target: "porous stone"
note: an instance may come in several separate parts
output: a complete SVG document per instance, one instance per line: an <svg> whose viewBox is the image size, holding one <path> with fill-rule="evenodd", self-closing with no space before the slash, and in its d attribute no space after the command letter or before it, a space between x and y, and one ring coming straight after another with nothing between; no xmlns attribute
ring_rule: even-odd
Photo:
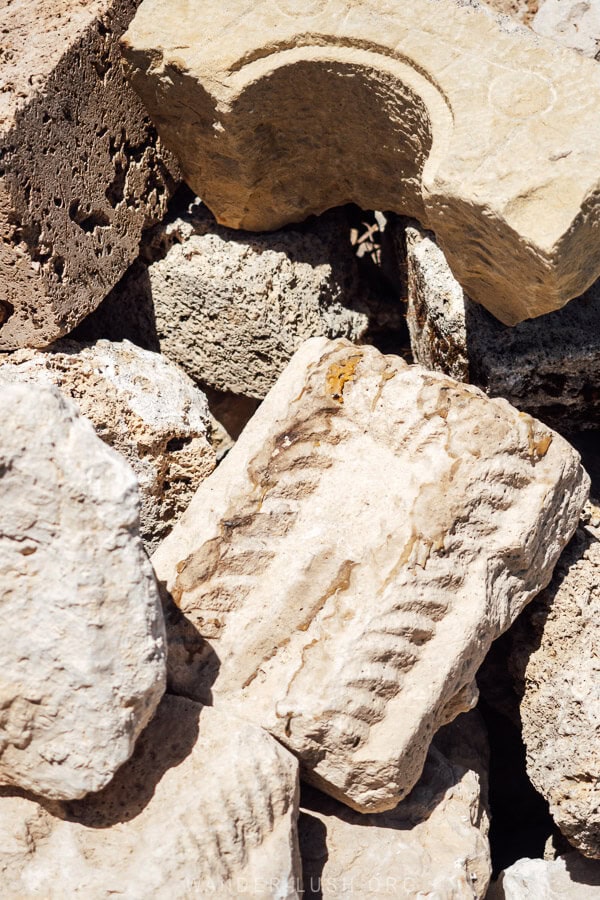
<svg viewBox="0 0 600 900"><path fill-rule="evenodd" d="M11 0L3 5L2 55L0 59L0 351L23 346L44 346L71 330L87 313L94 309L135 259L143 228L160 221L175 183L165 164L178 173L172 156L160 148L155 131L139 101L123 77L117 42L133 16L139 0Z"/></svg>
<svg viewBox="0 0 600 900"><path fill-rule="evenodd" d="M600 60L600 4L595 0L545 0L530 25L536 32L596 60Z"/></svg>
<svg viewBox="0 0 600 900"><path fill-rule="evenodd" d="M505 15L508 15L526 24L530 24L538 10L539 6L545 0L485 0L485 4L496 11Z"/></svg>
<svg viewBox="0 0 600 900"><path fill-rule="evenodd" d="M345 337L355 342L365 339L374 322L399 326L401 315L400 304L386 304L376 299L360 276L356 255L350 241L350 222L345 210L334 210L304 226L263 235L236 232L219 226L203 204L194 201L185 213L157 229L144 251L150 263L144 275L137 269L120 285L109 316L119 319L128 308L143 309L150 300L153 310L153 328L162 353L179 364L194 380L217 390L262 400L300 344L310 336Z"/></svg>
<svg viewBox="0 0 600 900"><path fill-rule="evenodd" d="M0 799L0 887L3 898L43 896L52 900L75 896L95 900L115 895L131 900L143 897L170 898L246 897L288 900L301 897L301 876L297 841L298 787L297 764L293 757L262 730L182 698L166 696L152 721L140 738L133 756L103 791L79 801L39 805L35 799L4 790Z"/></svg>
<svg viewBox="0 0 600 900"><path fill-rule="evenodd" d="M210 416L206 398L186 375L162 356L141 349L128 342L114 343L102 340L88 346L63 339L45 350L21 349L0 359L0 383L27 382L38 384L55 384L63 393L76 401L80 410L94 425L99 436L126 457L138 478L141 502L140 530L147 549L151 551L166 534L187 506L200 483L215 467L216 457L209 440Z"/></svg>
<svg viewBox="0 0 600 900"><path fill-rule="evenodd" d="M583 296L562 309L512 328L502 325L480 306L470 300L454 277L440 247L436 244L432 235L415 226L406 228L398 222L396 242L405 242L408 271L408 322L414 359L422 365L475 384L492 396L503 396L514 405L563 432L600 427L600 397L596 387L600 378L600 345L597 336L600 325L600 282L596 282Z"/></svg>
<svg viewBox="0 0 600 900"><path fill-rule="evenodd" d="M165 647L164 626L156 582L138 534L139 506L136 479L128 464L96 436L90 423L79 416L76 406L55 388L26 385L2 385L3 415L0 433L0 496L2 531L0 538L0 581L3 589L0 652L0 784L18 786L48 798L73 799L102 788L132 753L136 739L156 709L165 687Z"/></svg>
<svg viewBox="0 0 600 900"><path fill-rule="evenodd" d="M570 843L586 856L600 859L600 509L593 505L588 512L589 522L581 524L569 546L561 556L550 585L529 607L510 632L509 665L520 701L521 728L527 754L527 772L536 789L547 799L553 819Z"/></svg>
<svg viewBox="0 0 600 900"><path fill-rule="evenodd" d="M600 864L588 860L573 852L552 861L522 858L502 872L497 881L492 884L488 893L488 900L598 900L600 896Z"/></svg>
<svg viewBox="0 0 600 900"><path fill-rule="evenodd" d="M233 707L264 726L300 757L307 780L360 811L382 811L394 807L419 779L433 732L475 703L474 675L490 644L549 581L554 563L576 527L589 484L576 452L562 438L501 400L490 400L477 389L348 342L315 338L303 344L217 471L203 483L177 526L153 556L154 567L176 604L169 614L171 683L177 693Z"/></svg>
<svg viewBox="0 0 600 900"><path fill-rule="evenodd" d="M452 0L312 0L308 5L289 0L229 0L216 8L178 0L165 6L163 0L143 0L123 42L127 73L166 142L180 160L184 177L224 226L268 231L352 200L365 209L390 210L412 216L436 233L455 275L470 296L508 325L554 310L585 291L600 274L599 236L600 232L600 70L592 60L580 57L477 3Z"/></svg>
<svg viewBox="0 0 600 900"><path fill-rule="evenodd" d="M381 814L362 815L349 809L337 801L310 788L303 788L299 824L300 846L303 863L303 884L306 897L321 897L325 900L348 896L411 899L416 897L455 898L485 898L491 874L490 848L487 838L489 823L486 809L487 741L484 729L476 711L459 717L445 729L443 741L436 738L430 748L421 778L408 797L393 810Z"/></svg>

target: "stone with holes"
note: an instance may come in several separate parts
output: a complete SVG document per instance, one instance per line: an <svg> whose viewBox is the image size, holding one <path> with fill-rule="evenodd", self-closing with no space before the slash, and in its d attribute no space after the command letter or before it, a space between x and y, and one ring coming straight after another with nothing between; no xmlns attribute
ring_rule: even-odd
<svg viewBox="0 0 600 900"><path fill-rule="evenodd" d="M116 343L101 341L87 346L63 339L44 351L23 349L0 358L0 383L23 382L38 384L55 384L63 393L76 401L82 414L92 421L99 436L128 459L138 478L141 501L140 529L147 548L150 552L167 533L188 504L200 483L215 467L216 457L209 441L210 421L206 398L185 374L161 355L140 349L127 341Z"/></svg>
<svg viewBox="0 0 600 900"><path fill-rule="evenodd" d="M527 772L534 786L548 801L552 817L568 841L585 856L600 859L600 564L600 508L592 506L588 512L589 522L578 529L573 540L560 559L550 586L531 605L509 633L510 645L508 660L517 693L520 697L520 720L527 757Z"/></svg>
<svg viewBox="0 0 600 900"><path fill-rule="evenodd" d="M353 896L413 900L417 897L481 899L485 897L491 874L490 848L487 837L490 822L486 811L488 750L485 729L476 711L460 716L436 737L429 751L422 776L407 798L389 812L364 816L311 788L303 787L299 831L305 890L308 896L315 896L320 885L324 900Z"/></svg>
<svg viewBox="0 0 600 900"><path fill-rule="evenodd" d="M160 150L155 131L122 74L117 44L140 0L19 0L2 4L2 54L0 60L0 351L23 346L44 346L73 328L84 316L94 309L135 259L142 230L162 218L174 182L165 165L166 161L176 171L171 155Z"/></svg>
<svg viewBox="0 0 600 900"><path fill-rule="evenodd" d="M97 898L117 895L129 898L152 897L169 900L174 897L247 897L292 899L301 897L301 878L296 829L298 810L298 776L296 759L261 729L190 701L167 695L137 744L134 755L102 792L79 801L39 806L35 800L6 791L0 797L0 891L3 897L43 896L52 900L68 897Z"/></svg>
<svg viewBox="0 0 600 900"><path fill-rule="evenodd" d="M136 739L153 714L165 689L165 635L157 585L138 533L139 503L135 476L126 461L97 437L90 423L79 416L76 405L53 387L3 384L2 391L3 414L0 432L0 581L3 601L0 634L0 784L16 785L48 798L73 799L102 788L132 753Z"/></svg>
<svg viewBox="0 0 600 900"><path fill-rule="evenodd" d="M595 283L581 298L539 319L522 323L512 328L502 325L484 309L470 300L454 277L443 253L432 235L413 225L406 228L401 221L390 226L403 257L405 243L408 274L408 321L414 360L425 366L475 384L492 396L502 396L514 405L563 432L600 427L600 395L596 387L600 378L600 346L597 336L600 325L600 281Z"/></svg>
<svg viewBox="0 0 600 900"><path fill-rule="evenodd" d="M400 308L390 304L389 312L361 277L356 257L350 242L350 222L343 210L332 211L304 228L289 229L265 235L244 234L219 227L203 205L194 202L188 212L158 228L146 253L155 258L143 280L136 271L119 286L111 311L112 318L120 318L125 308L142 308L149 291L154 311L154 325L162 353L180 364L195 380L220 390L262 400L302 341L312 336L346 337L354 341L364 339L371 326L400 325Z"/></svg>
<svg viewBox="0 0 600 900"><path fill-rule="evenodd" d="M595 63L533 35L530 30L467 0L319 0L309 5L278 0L226 0L216 6L179 1L143 0L123 42L128 75L169 147L178 155L186 180L225 226L267 231L351 200L368 209L391 210L413 216L437 234L455 275L468 293L507 325L556 309L583 292L600 274L600 118L600 70Z"/></svg>
<svg viewBox="0 0 600 900"><path fill-rule="evenodd" d="M348 342L315 338L303 344L217 471L204 482L183 517L152 558L159 578L166 583L176 605L169 612L171 683L179 693L233 707L265 727L300 757L307 780L359 810L378 811L394 807L419 778L433 732L474 703L473 677L490 644L549 581L554 563L576 527L589 484L576 452L562 438L501 400L490 400L477 389Z"/></svg>

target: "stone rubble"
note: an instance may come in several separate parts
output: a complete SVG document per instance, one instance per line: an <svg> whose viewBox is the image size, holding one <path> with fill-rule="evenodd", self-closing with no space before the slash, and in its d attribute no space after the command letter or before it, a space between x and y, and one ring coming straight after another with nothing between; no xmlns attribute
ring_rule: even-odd
<svg viewBox="0 0 600 900"><path fill-rule="evenodd" d="M121 73L118 43L140 0L9 0L3 3L0 71L0 352L23 346L45 346L66 333L98 305L136 257L142 230L161 220L176 183L177 169L173 158L160 148L154 127Z"/></svg>
<svg viewBox="0 0 600 900"><path fill-rule="evenodd" d="M301 870L297 841L298 787L297 764L292 755L260 729L179 697L166 696L138 743L134 754L102 792L72 803L40 804L33 798L4 790L0 799L0 892L4 898L42 897L52 900L74 897L97 900L115 895L131 900L146 897L161 899L217 897L300 900Z"/></svg>
<svg viewBox="0 0 600 900"><path fill-rule="evenodd" d="M44 797L69 800L103 788L133 751L135 741L159 703L165 687L165 634L157 586L138 534L139 505L136 480L128 464L96 436L92 427L55 388L3 384L3 417L0 438L0 582L2 586L2 615L0 627L0 783L29 790Z"/></svg>
<svg viewBox="0 0 600 900"><path fill-rule="evenodd" d="M595 387L600 380L600 347L597 336L600 325L600 281L595 283L581 298L546 316L510 328L501 324L479 305L470 300L454 277L441 249L430 234L414 225L406 227L400 221L396 228L395 237L401 257L405 241L408 270L408 321L414 360L425 366L479 386L491 396L505 398L514 405L563 432L600 427L600 396Z"/></svg>
<svg viewBox="0 0 600 900"><path fill-rule="evenodd" d="M300 757L306 779L359 811L378 812L394 807L419 779L433 732L476 702L475 673L493 639L507 629L526 604L549 582L555 562L576 527L590 484L576 453L562 438L501 400L490 400L478 390L365 347L317 338L304 343L219 468L201 486L185 514L152 557L157 576L171 594L179 612L169 619L169 683L174 691L201 701L227 705L264 727ZM191 634L196 628L205 640L194 646Z"/></svg>
<svg viewBox="0 0 600 900"><path fill-rule="evenodd" d="M186 375L162 356L142 350L128 342L116 343L101 341L89 346L63 339L44 351L23 349L0 358L0 385L13 382L56 385L62 393L76 401L81 413L93 423L99 436L127 459L137 476L141 499L140 530L146 547L150 553L166 535L188 504L202 480L212 472L217 461L210 440L210 416L206 398Z"/></svg>
<svg viewBox="0 0 600 900"><path fill-rule="evenodd" d="M502 873L496 882L492 883L486 900L600 900L600 863L590 861L573 852L552 861L537 859L521 859Z"/></svg>
<svg viewBox="0 0 600 900"><path fill-rule="evenodd" d="M491 865L487 836L489 825L486 804L487 737L477 713L471 712L458 718L435 738L429 751L422 776L407 798L389 812L367 815L357 813L337 801L310 788L303 788L299 824L300 846L303 862L304 889L308 897L322 895L324 900L347 896L356 896L412 900L416 897L456 898L461 897L484 898L490 881Z"/></svg>
<svg viewBox="0 0 600 900"><path fill-rule="evenodd" d="M0 0L0 393L4 402L0 434L0 898L49 898L334 900L339 897L450 900L600 900L600 509L587 493L600 498L600 0L226 0L222 4L170 0Z"/></svg>
<svg viewBox="0 0 600 900"><path fill-rule="evenodd" d="M600 70L594 62L546 40L480 4L450 0L316 0L307 6L286 0L233 0L217 5L191 5L185 0L143 0L122 41L127 74L169 148L177 155L185 180L224 225L256 231L271 230L352 201L365 209L390 210L412 216L436 233L454 274L471 298L481 303L506 325L553 311L581 294L600 276L598 246L600 171Z"/></svg>
<svg viewBox="0 0 600 900"><path fill-rule="evenodd" d="M592 506L590 523L580 525L575 536L560 558L550 585L528 608L510 632L509 666L519 697L522 734L527 753L527 770L532 783L549 802L552 818L572 846L588 857L600 858L600 509Z"/></svg>

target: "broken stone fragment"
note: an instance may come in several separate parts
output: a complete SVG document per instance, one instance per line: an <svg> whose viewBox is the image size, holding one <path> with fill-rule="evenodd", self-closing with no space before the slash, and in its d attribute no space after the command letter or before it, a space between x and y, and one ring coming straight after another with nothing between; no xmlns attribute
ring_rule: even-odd
<svg viewBox="0 0 600 900"><path fill-rule="evenodd" d="M514 405L562 431L600 427L600 397L596 389L600 376L600 346L597 336L600 325L600 281L596 283L580 298L562 309L512 328L504 326L467 297L453 275L442 251L431 235L417 227L398 223L395 237L399 244L406 244L408 275L408 322L414 359L425 367L446 373L460 380L473 382L492 396L502 396Z"/></svg>
<svg viewBox="0 0 600 900"><path fill-rule="evenodd" d="M508 663L520 701L521 728L527 755L527 772L533 784L549 803L551 815L567 840L585 856L600 859L600 557L600 509L591 507L593 521L580 525L573 540L561 556L550 585L528 608L511 629Z"/></svg>
<svg viewBox="0 0 600 900"><path fill-rule="evenodd" d="M126 341L119 343L102 341L86 346L64 339L44 351L23 349L0 358L0 383L21 382L56 385L62 393L76 401L81 413L93 423L99 436L126 457L138 478L141 502L140 530L147 549L151 551L166 534L187 506L199 484L216 466L215 454L209 442L209 412L206 398L185 374L161 355L143 350Z"/></svg>
<svg viewBox="0 0 600 900"><path fill-rule="evenodd" d="M127 463L97 437L90 423L79 416L76 406L54 388L26 385L2 385L3 416L0 431L0 582L2 586L2 614L0 630L0 784L18 786L48 798L73 799L104 787L133 751L135 740L155 711L165 687L165 645L164 626L156 582L138 534L139 503L135 476Z"/></svg>
<svg viewBox="0 0 600 900"><path fill-rule="evenodd" d="M475 703L473 678L491 643L549 581L555 562L576 527L590 482L575 451L560 437L502 400L491 400L478 390L365 347L315 338L303 344L219 468L201 486L180 521L152 558L177 607L169 608L170 680L175 692L235 709L262 725L300 757L307 780L361 812L393 809L418 781L434 731Z"/></svg>
<svg viewBox="0 0 600 900"><path fill-rule="evenodd" d="M485 898L491 874L490 848L487 838L489 823L486 810L487 738L477 712L472 712L460 717L444 729L443 749L439 748L437 736L430 748L422 776L407 798L388 812L363 816L312 788L303 788L299 829L305 896L334 900L339 897L354 896L412 900L416 897L465 898Z"/></svg>
<svg viewBox="0 0 600 900"><path fill-rule="evenodd" d="M521 859L502 872L496 882L492 883L486 900L600 900L600 863L587 860L574 851L551 861L540 859Z"/></svg>
<svg viewBox="0 0 600 900"><path fill-rule="evenodd" d="M216 5L143 0L122 42L127 72L166 144L179 158L185 179L224 225L258 231L271 230L353 200L364 209L390 210L412 216L436 233L454 274L470 296L508 325L557 309L586 290L599 275L598 230L600 223L600 69L593 62L543 39L480 4L450 0L418 0L396 4L381 0L316 0L308 5L289 0L232 0Z"/></svg>
<svg viewBox="0 0 600 900"><path fill-rule="evenodd" d="M49 900L61 900L65 897L100 898L116 895L129 898L154 897L164 900L174 898L255 897L259 900L290 900L301 897L301 871L297 844L298 786L297 763L291 755L261 729L180 697L166 696L136 745L135 753L103 791L79 801L39 805L35 799L5 790L0 793L0 891L3 897L43 896Z"/></svg>
<svg viewBox="0 0 600 900"><path fill-rule="evenodd" d="M359 271L356 255L350 241L350 219L344 210L334 210L304 226L263 235L241 233L218 226L205 206L195 201L186 213L156 229L144 252L151 262L142 275L137 266L116 290L109 310L102 310L104 319L126 317L129 309L142 310L152 305L152 325L162 353L179 364L194 380L215 389L262 400L302 342L311 336L345 337L355 342L365 339L370 328L384 324L401 325L400 305L387 305L373 297Z"/></svg>
<svg viewBox="0 0 600 900"><path fill-rule="evenodd" d="M0 351L23 346L45 346L70 330L102 300L136 257L142 230L161 219L175 183L165 163L177 170L172 157L160 149L156 134L139 101L123 77L117 42L134 14L139 0L62 0L29 0L2 5L2 54L0 66Z"/></svg>

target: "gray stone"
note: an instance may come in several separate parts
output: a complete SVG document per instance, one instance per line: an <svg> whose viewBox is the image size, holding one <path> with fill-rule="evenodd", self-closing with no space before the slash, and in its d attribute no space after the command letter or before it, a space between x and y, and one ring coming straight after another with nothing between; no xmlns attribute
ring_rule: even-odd
<svg viewBox="0 0 600 900"><path fill-rule="evenodd" d="M519 860L501 873L497 881L492 884L487 896L487 900L600 900L600 863L590 861L573 852L552 861L526 858Z"/></svg>
<svg viewBox="0 0 600 900"><path fill-rule="evenodd" d="M600 282L562 309L511 328L501 324L479 305L469 300L452 274L443 254L431 235L412 225L406 231L408 270L408 320L413 352L416 361L425 366L479 386L491 396L506 398L510 403L561 431L572 431L600 426L600 313ZM397 240L404 241L404 229L401 224Z"/></svg>
<svg viewBox="0 0 600 900"><path fill-rule="evenodd" d="M135 740L153 715L165 688L165 642L163 618L155 579L138 534L139 503L135 475L124 459L97 437L90 423L79 416L76 405L54 388L19 384L2 386L3 415L0 433L0 582L2 586L2 617L0 623L0 783L19 786L48 798L73 799L103 788L133 751Z"/></svg>

